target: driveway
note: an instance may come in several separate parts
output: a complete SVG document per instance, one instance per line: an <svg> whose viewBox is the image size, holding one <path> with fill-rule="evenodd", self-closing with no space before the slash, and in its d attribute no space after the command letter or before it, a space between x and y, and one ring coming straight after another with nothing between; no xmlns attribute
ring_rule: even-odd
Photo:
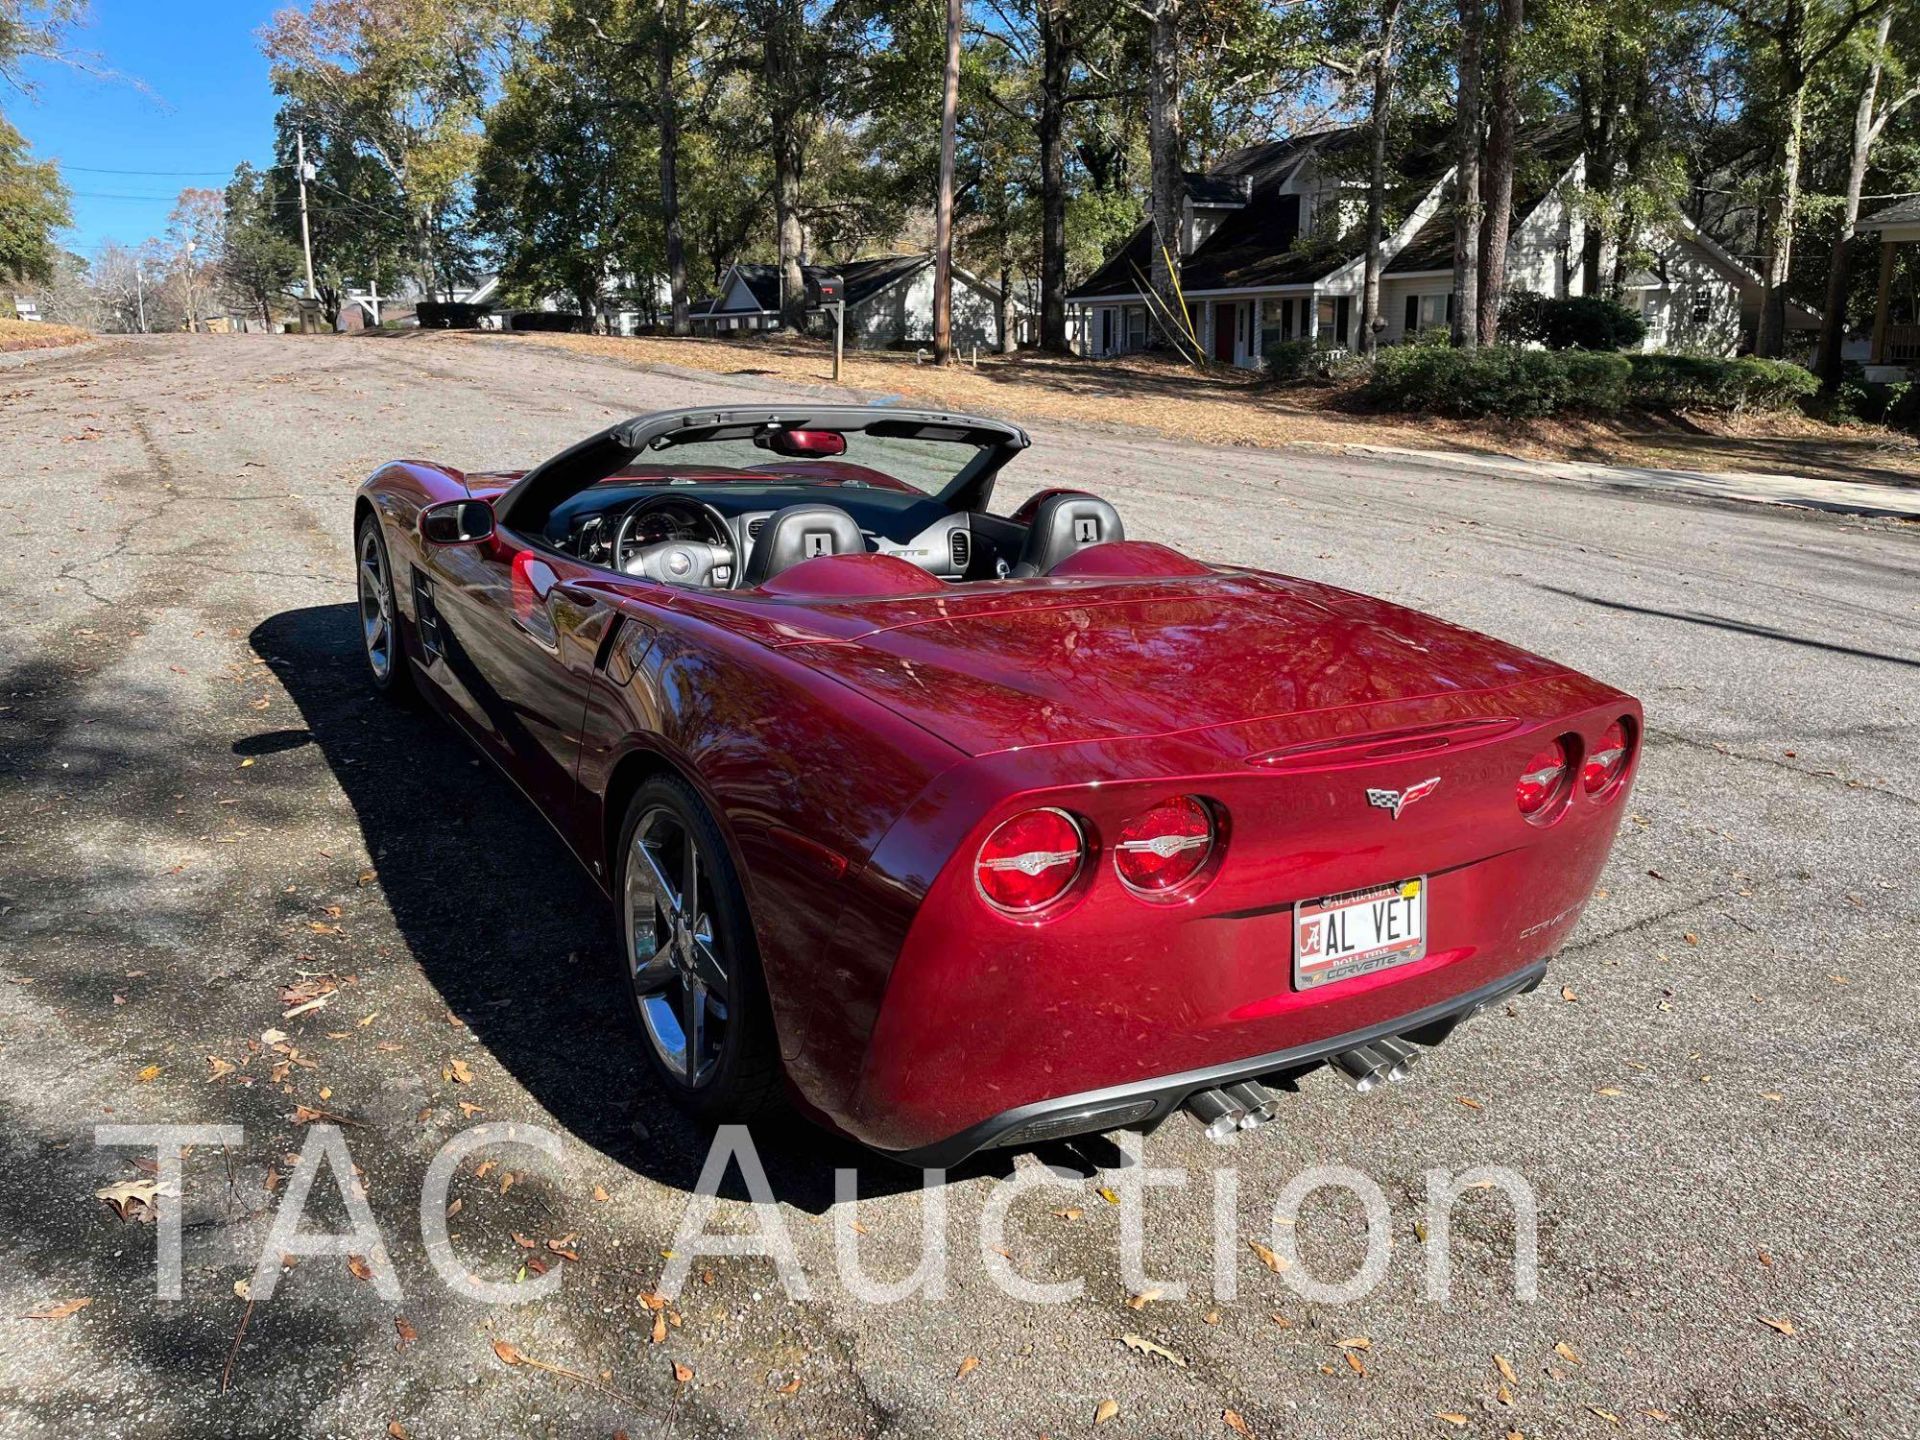
<svg viewBox="0 0 1920 1440"><path fill-rule="evenodd" d="M372 699L360 675L347 506L366 470L397 454L481 467L533 460L624 413L768 393L765 379L642 374L555 350L443 340L160 336L42 360L0 373L0 589L0 1142L0 1433L10 1435L1073 1435L1148 1436L1900 1436L1920 1426L1917 1084L1920 1080L1920 535L1910 526L1400 457L1219 449L1045 426L1017 481L1097 487L1139 537L1380 594L1566 660L1642 697L1650 723L1642 773L1604 886L1540 991L1465 1027L1402 1085L1360 1098L1330 1073L1309 1077L1272 1125L1221 1151L1183 1120L1140 1142L981 1161L936 1189L796 1124L759 1135L758 1153L811 1293L795 1300L765 1258L704 1258L664 1309L656 1292L708 1151L644 1077L591 888L537 816L438 722ZM462 1160L442 1200L458 1271L523 1288L557 1272L558 1290L521 1306L476 1304L438 1277L421 1239L422 1186L442 1145L490 1121L550 1131L557 1160L506 1147ZM180 1300L156 1298L157 1226L141 1218L154 1151L96 1144L100 1124L214 1125L185 1157ZM1468 1191L1451 1213L1451 1299L1429 1291L1428 1171L1510 1170L1538 1202L1538 1295L1515 1294L1516 1209L1502 1187ZM1287 1183L1328 1164L1357 1170L1384 1200L1385 1279L1344 1304L1301 1292L1354 1274L1370 1234L1354 1193L1323 1187L1275 1227ZM945 1296L868 1304L839 1275L836 1236L883 1280L914 1270L926 1216L943 1211L951 1245ZM301 1256L263 1301L256 1266L302 1244L270 1229L314 1173L306 1233L346 1231L363 1195L385 1253ZM757 1234L736 1173L709 1227ZM1079 1289L1054 1305L1014 1299L998 1272ZM834 1200L836 1167L854 1172L859 1230ZM323 1149L354 1166L344 1201ZM128 1184L128 1220L95 1195ZM1143 1276L1122 1263L1136 1219Z"/></svg>

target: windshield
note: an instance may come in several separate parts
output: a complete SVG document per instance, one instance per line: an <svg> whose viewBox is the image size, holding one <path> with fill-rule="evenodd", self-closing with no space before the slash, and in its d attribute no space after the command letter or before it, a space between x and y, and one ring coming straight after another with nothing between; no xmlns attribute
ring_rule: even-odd
<svg viewBox="0 0 1920 1440"><path fill-rule="evenodd" d="M843 483L885 486L889 480L928 495L938 494L976 457L980 447L965 441L875 436L863 431L832 432L813 429L808 436L825 436L813 454L784 455L747 439L695 442L650 449L635 459L631 468L638 469L655 464L747 470L772 468L782 474L808 478L839 478ZM837 441L844 441L844 453L832 454Z"/></svg>

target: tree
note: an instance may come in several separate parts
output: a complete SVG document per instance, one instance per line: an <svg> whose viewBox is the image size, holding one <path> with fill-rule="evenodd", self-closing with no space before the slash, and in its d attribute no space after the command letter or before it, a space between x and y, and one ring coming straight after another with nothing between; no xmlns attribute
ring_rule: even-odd
<svg viewBox="0 0 1920 1440"><path fill-rule="evenodd" d="M1871 150L1891 120L1904 108L1920 97L1920 84L1902 85L1883 100L1878 91L1890 60L1899 63L1888 47L1895 16L1891 9L1882 11L1869 52L1869 58L1854 117L1845 192L1838 229L1831 251L1820 335L1814 368L1829 392L1839 385L1843 373L1841 354L1847 311L1847 283L1853 228L1857 221ZM1895 72L1896 85L1904 78L1899 70Z"/></svg>
<svg viewBox="0 0 1920 1440"><path fill-rule="evenodd" d="M282 9L262 32L263 49L273 64L273 82L315 130L377 162L387 173L409 218L415 275L429 295L448 289L468 269L461 248L467 191L479 142L477 121L500 64L499 47L515 14L515 0L312 0L307 9Z"/></svg>
<svg viewBox="0 0 1920 1440"><path fill-rule="evenodd" d="M1484 212L1480 242L1478 292L1478 338L1481 345L1492 344L1497 337L1500 305L1504 297L1506 260L1517 154L1516 146L1521 86L1520 45L1525 18L1525 0L1497 0L1492 53L1492 82L1488 96L1488 127L1481 195Z"/></svg>
<svg viewBox="0 0 1920 1440"><path fill-rule="evenodd" d="M238 305L259 314L264 326L272 327L276 305L284 299L303 262L300 251L277 227L272 211L271 190L264 177L243 162L225 190L225 217L219 266L220 279Z"/></svg>
<svg viewBox="0 0 1920 1440"><path fill-rule="evenodd" d="M1456 117L1456 154L1453 289L1456 303L1450 325L1453 343L1463 348L1476 348L1479 334L1478 317L1479 245L1482 208L1480 204L1480 164L1483 142L1483 116L1481 104L1481 50L1487 0L1458 0L1461 35L1457 74Z"/></svg>
<svg viewBox="0 0 1920 1440"><path fill-rule="evenodd" d="M71 222L67 191L54 163L34 161L22 135L0 117L0 283L44 281L51 277L56 253L54 233Z"/></svg>
<svg viewBox="0 0 1920 1440"><path fill-rule="evenodd" d="M20 62L35 59L74 63L76 59L64 43L69 30L86 18L87 0L0 0L0 84L21 93L33 93Z"/></svg>
<svg viewBox="0 0 1920 1440"><path fill-rule="evenodd" d="M1184 356L1199 360L1180 291L1181 226L1184 208L1184 151L1180 120L1179 31L1182 0L1152 0L1147 13L1149 32L1148 81L1148 109L1151 197L1149 208L1151 247L1148 278L1152 301L1149 308L1166 343Z"/></svg>
<svg viewBox="0 0 1920 1440"><path fill-rule="evenodd" d="M1367 214L1360 329L1360 351L1368 356L1376 352L1379 331L1384 327L1379 301L1386 177L1386 153L1394 80L1394 48L1403 0L1382 0L1378 37L1369 60L1372 94L1369 117L1370 155Z"/></svg>
<svg viewBox="0 0 1920 1440"><path fill-rule="evenodd" d="M225 198L219 190L190 188L181 192L169 217L167 233L161 249L162 284L170 290L189 330L198 330L209 309L219 278L219 263L224 246Z"/></svg>
<svg viewBox="0 0 1920 1440"><path fill-rule="evenodd" d="M1754 349L1761 357L1777 357L1784 351L1788 284L1791 270L1794 230L1798 218L1809 86L1818 67L1853 36L1858 27L1886 6L1886 0L1718 0L1738 21L1745 41L1765 63L1764 78L1770 87L1768 171L1759 229L1759 249L1764 258L1765 291Z"/></svg>
<svg viewBox="0 0 1920 1440"><path fill-rule="evenodd" d="M952 364L952 295L954 176L958 98L960 85L961 35L964 13L962 0L946 0L946 53L940 133L939 179L936 197L935 283L933 302L934 363L942 365Z"/></svg>

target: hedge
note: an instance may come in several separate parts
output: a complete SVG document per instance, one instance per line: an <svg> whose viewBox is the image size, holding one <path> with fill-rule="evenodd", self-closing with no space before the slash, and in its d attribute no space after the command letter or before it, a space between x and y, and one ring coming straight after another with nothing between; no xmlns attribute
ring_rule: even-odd
<svg viewBox="0 0 1920 1440"><path fill-rule="evenodd" d="M1601 296L1581 296L1553 299L1528 291L1512 292L1501 307L1500 328L1502 335L1521 342L1537 342L1552 350L1618 351L1638 346L1646 335L1646 322L1637 311Z"/></svg>
<svg viewBox="0 0 1920 1440"><path fill-rule="evenodd" d="M1792 362L1745 357L1733 360L1697 355L1658 353L1632 356L1633 376L1629 392L1629 402L1641 408L1674 411L1777 411L1793 409L1820 389L1814 373Z"/></svg>
<svg viewBox="0 0 1920 1440"><path fill-rule="evenodd" d="M1762 411L1790 409L1819 389L1816 377L1792 362L1679 355L1537 350L1503 344L1471 351L1415 344L1381 350L1365 392L1368 399L1388 409L1462 417L1540 418L1565 411L1607 415L1629 407L1673 411Z"/></svg>

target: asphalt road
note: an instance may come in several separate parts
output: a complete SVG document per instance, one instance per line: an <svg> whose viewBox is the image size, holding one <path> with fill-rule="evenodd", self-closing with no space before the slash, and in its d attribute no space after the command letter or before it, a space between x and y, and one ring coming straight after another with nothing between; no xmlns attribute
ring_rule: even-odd
<svg viewBox="0 0 1920 1440"><path fill-rule="evenodd" d="M1194 1287L1131 1307L1120 1242L1138 1171L1089 1146L1102 1170L1015 1199L1001 1244L1022 1276L1084 1283L1077 1299L1040 1306L1002 1292L975 1237L1013 1162L979 1164L941 1189L952 1243L946 1297L867 1305L836 1278L833 1168L857 1168L864 1263L883 1278L913 1269L928 1202L906 1176L796 1125L762 1136L761 1153L812 1294L792 1301L765 1259L700 1261L657 1345L647 1304L706 1151L643 1078L591 892L538 818L435 721L375 702L359 676L347 500L370 466L397 453L477 466L532 461L618 414L755 391L758 381L641 373L497 340L171 337L45 357L0 373L0 1079L0 1435L633 1435L1078 1435L1113 1401L1102 1435L1424 1435L1902 1436L1919 1428L1920 874L1920 534L1913 527L1370 457L1213 450L1100 432L1038 429L1025 481L1093 486L1119 505L1132 535L1386 595L1568 661L1640 695L1650 718L1643 772L1604 887L1541 991L1460 1031L1407 1085L1359 1098L1330 1074L1311 1077L1273 1125L1222 1152L1180 1121L1135 1148L1188 1183L1147 1190L1142 1247L1150 1280ZM296 1106L336 1115L389 1253L363 1281L338 1254L301 1259L265 1304L242 1298L311 1125ZM562 1267L556 1295L515 1307L454 1296L430 1269L418 1220L426 1167L443 1142L482 1120L532 1122L561 1137L560 1163L467 1160L452 1186L460 1264L496 1281ZM197 1145L185 1163L183 1299L155 1299L155 1225L118 1219L94 1191L142 1175L132 1150L96 1146L101 1122L240 1125L239 1143ZM1325 1163L1354 1167L1388 1202L1386 1278L1347 1304L1304 1299L1289 1282L1351 1275L1366 1246L1359 1202L1321 1191L1296 1216L1297 1267L1278 1275L1253 1253L1286 1182ZM1508 1166L1538 1197L1538 1298L1515 1296L1512 1211L1499 1191L1468 1192L1453 1215L1453 1299L1427 1294L1426 1171ZM1213 1297L1216 1172L1225 1160L1239 1175L1225 1240L1237 1294ZM322 1174L306 1228L344 1230L350 1216ZM743 1206L722 1203L715 1228L748 1229ZM1182 1362L1122 1344L1134 1333Z"/></svg>

